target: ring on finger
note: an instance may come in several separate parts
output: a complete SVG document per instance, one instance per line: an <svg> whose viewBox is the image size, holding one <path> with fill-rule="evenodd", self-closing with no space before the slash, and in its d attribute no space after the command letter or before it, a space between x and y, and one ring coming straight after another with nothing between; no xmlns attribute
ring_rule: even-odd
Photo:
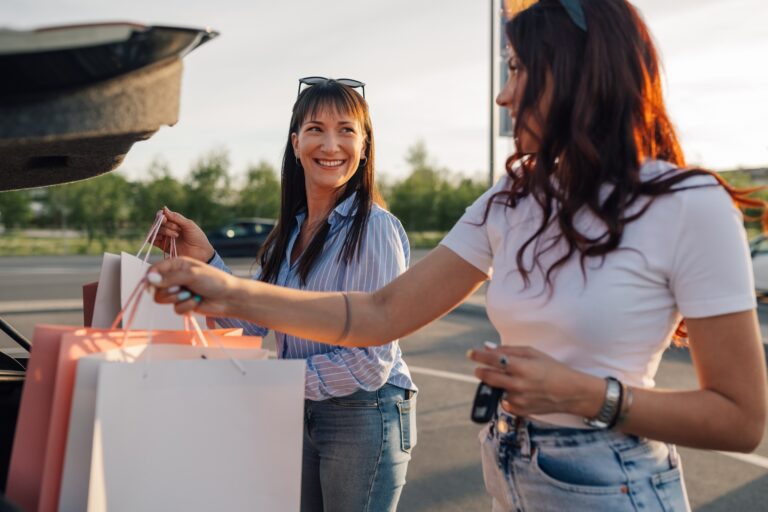
<svg viewBox="0 0 768 512"><path fill-rule="evenodd" d="M499 364L502 370L506 370L507 366L509 362L507 356L503 355L499 357Z"/></svg>

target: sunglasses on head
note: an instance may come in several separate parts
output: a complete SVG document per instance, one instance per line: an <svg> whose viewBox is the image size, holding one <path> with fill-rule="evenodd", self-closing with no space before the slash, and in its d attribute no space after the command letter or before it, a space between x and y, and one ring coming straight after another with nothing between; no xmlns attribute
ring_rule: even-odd
<svg viewBox="0 0 768 512"><path fill-rule="evenodd" d="M587 26L585 14L580 0L557 0L567 13L569 17L576 26L585 32L587 31ZM526 9L539 1L537 0L505 0L504 4L506 13L509 17Z"/></svg>
<svg viewBox="0 0 768 512"><path fill-rule="evenodd" d="M299 86L297 96L302 92L302 86L306 86L309 87L320 84L324 84L332 80L336 82L354 89L360 88L362 92L362 97L365 98L365 83L354 79L344 78L335 79L315 76L300 78L299 81Z"/></svg>

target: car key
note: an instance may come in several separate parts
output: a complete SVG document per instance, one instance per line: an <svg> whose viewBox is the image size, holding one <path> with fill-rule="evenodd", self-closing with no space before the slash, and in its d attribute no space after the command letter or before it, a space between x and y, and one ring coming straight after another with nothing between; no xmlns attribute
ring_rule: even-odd
<svg viewBox="0 0 768 512"><path fill-rule="evenodd" d="M471 414L471 420L476 423L486 423L492 419L493 415L497 408L498 403L503 394L503 390L499 388L494 388L482 382L478 386L473 402ZM496 349L499 345L485 340L484 344L487 349Z"/></svg>
<svg viewBox="0 0 768 512"><path fill-rule="evenodd" d="M491 420L497 408L497 405L503 394L503 390L499 388L495 388L481 382L477 389L472 407L471 416L472 421L476 423L486 423Z"/></svg>

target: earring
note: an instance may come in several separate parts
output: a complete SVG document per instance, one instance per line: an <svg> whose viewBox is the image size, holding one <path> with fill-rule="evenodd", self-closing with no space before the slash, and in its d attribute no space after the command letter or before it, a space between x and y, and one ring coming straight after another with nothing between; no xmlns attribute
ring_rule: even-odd
<svg viewBox="0 0 768 512"><path fill-rule="evenodd" d="M298 156L295 156L295 159L297 167L302 168L301 162Z"/></svg>
<svg viewBox="0 0 768 512"><path fill-rule="evenodd" d="M361 166L366 164L367 160L367 156L362 159L361 158L360 164Z"/></svg>

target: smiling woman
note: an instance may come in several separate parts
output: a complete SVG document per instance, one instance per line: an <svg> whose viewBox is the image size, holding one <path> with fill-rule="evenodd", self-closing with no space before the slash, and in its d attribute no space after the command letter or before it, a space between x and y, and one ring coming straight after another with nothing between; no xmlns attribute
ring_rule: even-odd
<svg viewBox="0 0 768 512"><path fill-rule="evenodd" d="M374 291L390 282L407 268L410 251L408 239L399 221L385 209L374 179L374 147L372 126L365 99L355 90L361 82L312 77L294 105L282 166L282 202L278 222L258 253L260 268L254 279L286 287L319 291ZM276 331L278 358L306 359L304 459L302 477L302 511L353 510L395 511L402 489L411 452L416 443L415 412L416 390L396 340L371 348L338 347L315 342L313 336L292 336ZM198 226L180 215L166 210L167 221L156 244L163 247L167 237L176 238L179 253L228 270ZM243 327L246 333L264 336L269 331L259 325L230 318L218 318L219 325Z"/></svg>

